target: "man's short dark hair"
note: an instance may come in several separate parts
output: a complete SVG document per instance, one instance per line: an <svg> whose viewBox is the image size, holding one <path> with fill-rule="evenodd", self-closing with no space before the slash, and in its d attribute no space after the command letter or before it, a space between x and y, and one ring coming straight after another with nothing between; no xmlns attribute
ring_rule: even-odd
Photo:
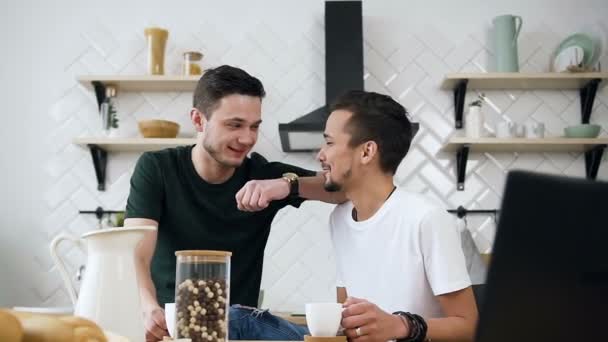
<svg viewBox="0 0 608 342"><path fill-rule="evenodd" d="M335 100L331 107L331 111L338 110L345 110L353 113L345 127L345 131L351 135L349 146L355 147L367 141L373 141L378 145L379 155L379 162L381 170L387 173L394 174L402 160L408 152L412 138L412 125L408 118L408 112L404 107L389 96L377 93L356 90L347 92Z"/></svg>
<svg viewBox="0 0 608 342"><path fill-rule="evenodd" d="M200 79L197 84L193 98L193 106L203 113L208 119L211 114L219 105L219 101L224 97L235 94L245 95L257 97L261 99L265 96L265 90L260 80L241 69L227 65L223 65L216 68L208 69Z"/></svg>

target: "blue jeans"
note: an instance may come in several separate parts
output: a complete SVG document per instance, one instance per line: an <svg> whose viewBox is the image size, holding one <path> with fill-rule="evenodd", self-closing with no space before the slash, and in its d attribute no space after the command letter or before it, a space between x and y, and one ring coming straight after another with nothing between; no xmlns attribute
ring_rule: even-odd
<svg viewBox="0 0 608 342"><path fill-rule="evenodd" d="M231 305L229 313L229 334L228 336L230 340L303 340L305 335L310 333L306 327L297 325L279 317L273 315L266 310L237 305Z"/></svg>

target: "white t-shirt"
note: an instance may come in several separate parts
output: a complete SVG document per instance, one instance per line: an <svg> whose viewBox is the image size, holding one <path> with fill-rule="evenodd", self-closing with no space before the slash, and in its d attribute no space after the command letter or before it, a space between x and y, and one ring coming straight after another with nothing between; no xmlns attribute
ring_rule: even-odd
<svg viewBox="0 0 608 342"><path fill-rule="evenodd" d="M352 217L353 203L349 202L336 206L330 217L331 236L336 258L338 287L346 287L348 295L369 300L387 312L404 311L415 313L427 318L444 316L438 301L435 296L460 290L471 285L457 229L453 218L445 211L421 195L413 193L397 188L389 198L371 218L360 222L354 221Z"/></svg>

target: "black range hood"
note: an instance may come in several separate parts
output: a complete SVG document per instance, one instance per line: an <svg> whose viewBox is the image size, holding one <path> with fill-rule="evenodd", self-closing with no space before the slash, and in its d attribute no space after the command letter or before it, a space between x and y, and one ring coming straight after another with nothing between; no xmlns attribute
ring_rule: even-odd
<svg viewBox="0 0 608 342"><path fill-rule="evenodd" d="M349 90L364 90L363 50L362 7L361 1L326 1L325 6L325 59L326 103L331 103L336 97ZM306 152L318 150L324 142L322 134L328 115L328 105L325 105L289 123L279 124L279 130L282 148L284 152Z"/></svg>

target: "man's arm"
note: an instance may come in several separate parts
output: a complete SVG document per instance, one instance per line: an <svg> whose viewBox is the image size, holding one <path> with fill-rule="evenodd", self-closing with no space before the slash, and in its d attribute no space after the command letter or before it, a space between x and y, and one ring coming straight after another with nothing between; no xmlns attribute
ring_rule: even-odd
<svg viewBox="0 0 608 342"><path fill-rule="evenodd" d="M345 335L355 342L359 340L376 341L384 341L392 339L399 339L408 337L410 333L410 326L399 317L384 311L374 304L364 299L349 297L344 304L345 308L343 315L342 323ZM426 320L428 328L426 338L435 341L449 342L472 341L477 321L477 310L471 288L467 288L443 295L437 296L446 318L434 318ZM359 334L356 332L359 327Z"/></svg>
<svg viewBox="0 0 608 342"><path fill-rule="evenodd" d="M473 341L474 334L478 318L478 312L471 286L466 288L458 291L436 296L446 317L442 318L432 318L426 320L428 326L427 337L434 341Z"/></svg>
<svg viewBox="0 0 608 342"><path fill-rule="evenodd" d="M145 325L147 337L153 336L161 340L163 336L167 336L166 323L164 317L164 313L157 300L155 287L151 277L150 265L155 250L157 238L157 230L145 232L144 238L140 242L136 248L135 255L135 265L141 303L145 318ZM155 220L140 218L129 218L124 221L124 227L145 226L153 226L158 229L158 224Z"/></svg>
<svg viewBox="0 0 608 342"><path fill-rule="evenodd" d="M157 230L144 232L146 233L136 248L135 255L135 261L138 284L140 289L140 294L142 305L144 309L153 306L159 306L156 297L156 290L151 278L150 264L155 250L157 237ZM158 224L155 220L140 218L129 218L124 221L124 228L139 226L153 226L158 229Z"/></svg>
<svg viewBox="0 0 608 342"><path fill-rule="evenodd" d="M299 178L299 191L300 197L311 200L317 200L322 201L328 203L336 204L340 204L346 202L347 200L343 192L342 191L334 192L330 192L326 191L324 187L325 179L324 175L320 172L316 176L312 177L303 177Z"/></svg>
<svg viewBox="0 0 608 342"><path fill-rule="evenodd" d="M277 179L259 180L252 180L246 183L243 187L236 195L237 205L240 210L249 211L257 211L265 209L272 201L285 199L289 194L290 188L288 181L282 178ZM321 173L317 173L317 175L312 177L300 177L298 181L300 197L311 200L319 200L327 203L338 204L345 202L346 198L343 192L329 192L324 189L324 177Z"/></svg>

